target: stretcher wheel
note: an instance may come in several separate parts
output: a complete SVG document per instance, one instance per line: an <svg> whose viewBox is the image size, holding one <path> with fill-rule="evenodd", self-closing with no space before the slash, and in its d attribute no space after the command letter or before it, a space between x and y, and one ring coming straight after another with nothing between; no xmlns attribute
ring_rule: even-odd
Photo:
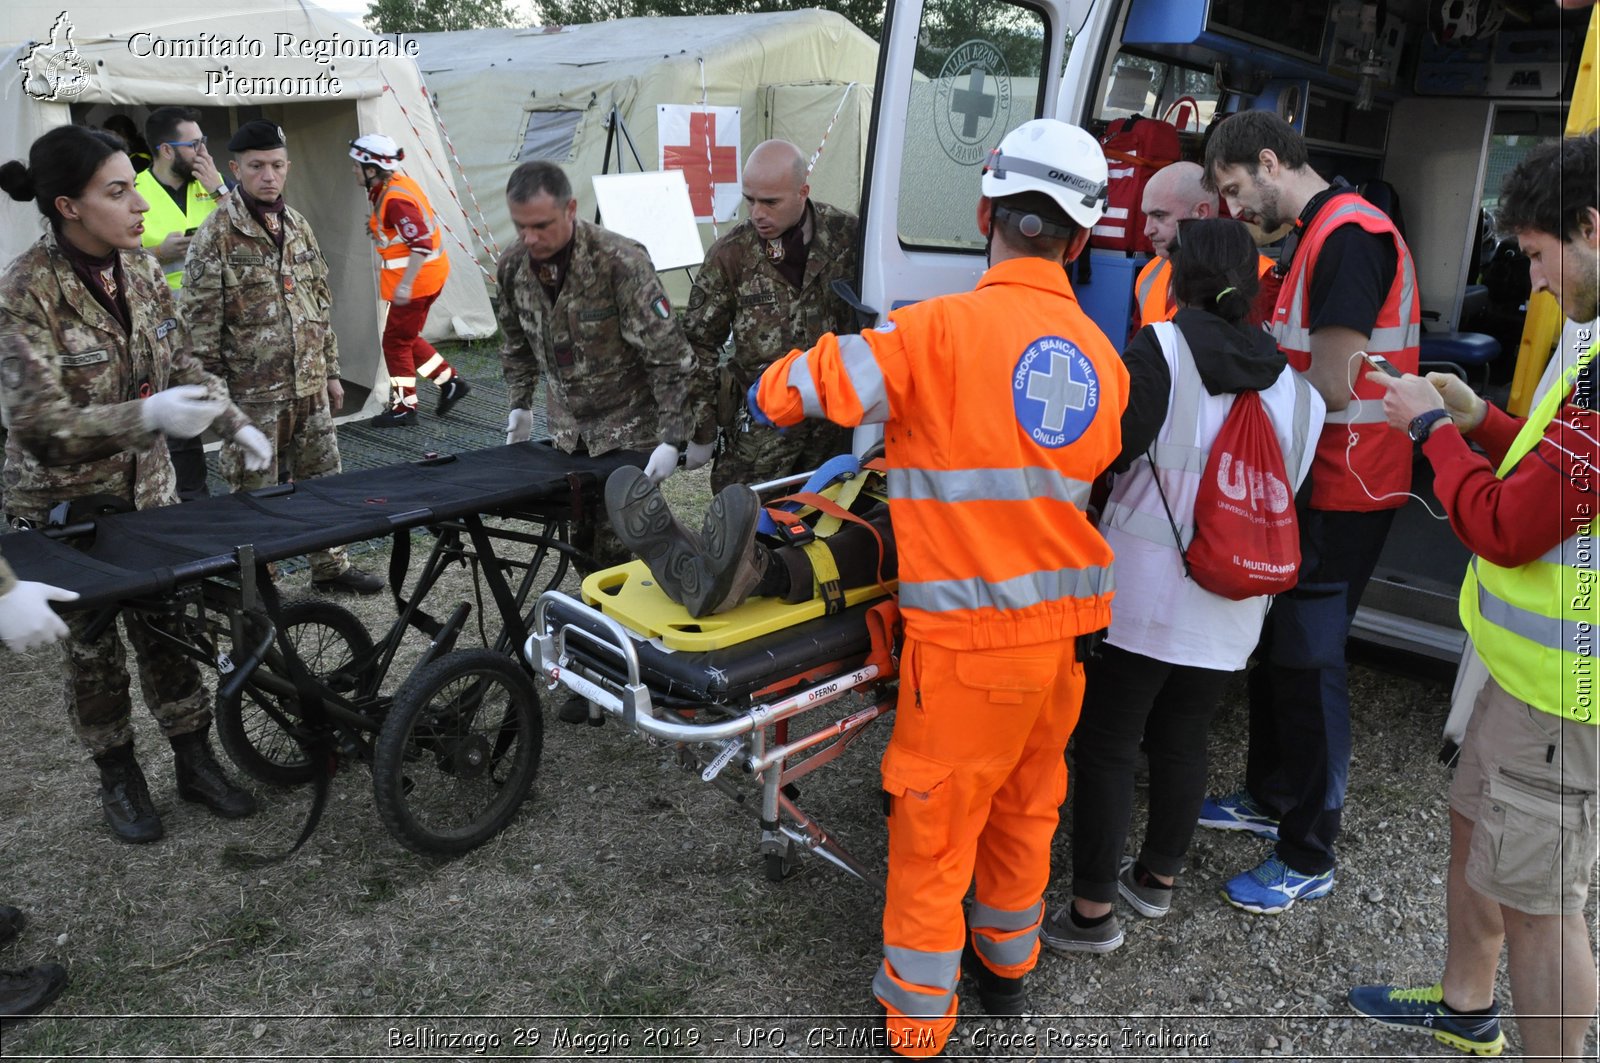
<svg viewBox="0 0 1600 1063"><path fill-rule="evenodd" d="M388 830L407 848L426 855L455 855L469 851L495 835L511 820L532 787L542 749L543 725L536 689L526 672L509 657L482 648L452 652L422 668L400 688L377 741L372 770L377 808Z"/></svg>
<svg viewBox="0 0 1600 1063"><path fill-rule="evenodd" d="M239 768L255 779L273 785L291 786L306 783L315 773L302 746L284 729L285 722L298 723L302 717L297 699L281 697L248 680L238 697L218 699L215 712L216 731L223 749ZM369 658L375 645L362 622L350 610L321 599L301 599L287 602L279 612L279 627L311 674L331 690L348 694L359 682L352 669L357 662ZM272 668L279 652L274 647L261 667Z"/></svg>
<svg viewBox="0 0 1600 1063"><path fill-rule="evenodd" d="M790 840L783 853L766 853L763 859L764 873L768 881L778 883L785 881L798 867L799 862L794 843Z"/></svg>

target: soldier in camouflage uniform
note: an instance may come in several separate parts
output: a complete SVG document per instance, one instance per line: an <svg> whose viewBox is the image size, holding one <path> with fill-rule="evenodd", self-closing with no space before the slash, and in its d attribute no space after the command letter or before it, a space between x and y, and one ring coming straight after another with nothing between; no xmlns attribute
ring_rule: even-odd
<svg viewBox="0 0 1600 1063"><path fill-rule="evenodd" d="M657 483L676 470L677 450L690 435L699 399L695 392L695 357L677 322L643 245L576 218L577 205L565 174L553 164L532 162L519 165L508 183L508 205L522 245L506 253L498 267L498 316L504 338L502 360L511 408L507 442L530 438L533 400L541 378L545 384L547 425L556 447L570 453L605 454L619 449L638 452L640 463ZM590 550L604 567L630 559L629 553L602 522L598 528L575 529L575 538L594 536ZM711 445L689 446L686 468L696 468L710 459Z"/></svg>
<svg viewBox="0 0 1600 1063"><path fill-rule="evenodd" d="M7 517L16 525L42 524L57 503L109 501L143 509L178 501L166 437L193 435L210 425L239 442L262 467L271 456L265 438L227 398L226 387L193 357L169 287L155 258L138 246L146 202L133 187L134 170L115 134L64 125L35 140L27 167L15 160L0 167L0 186L16 200L35 200L51 226L41 240L17 257L0 277L0 408L9 426L5 472ZM87 640L87 617L72 615L63 671L72 726L100 767L102 807L109 825L122 840L141 842L159 839L163 828L133 753L128 676L116 625ZM145 700L175 749L179 794L229 818L252 813L254 799L228 781L209 748L210 698L193 660L150 635L140 624L128 624Z"/></svg>
<svg viewBox="0 0 1600 1063"><path fill-rule="evenodd" d="M696 440L714 440L720 425L721 439L711 481L716 492L733 483L759 483L813 469L850 448L850 431L823 421L808 421L783 433L751 424L745 405L745 392L771 362L797 348L809 348L823 333L856 331L853 311L830 290L833 279L855 277L857 221L853 214L810 200L805 159L797 145L775 139L759 145L748 158L743 175L743 194L749 217L711 246L691 294L683 327L697 355L702 391L717 397L713 409L697 424ZM728 363L719 367L719 352L731 331L732 349Z"/></svg>
<svg viewBox="0 0 1600 1063"><path fill-rule="evenodd" d="M199 228L188 249L179 303L193 345L209 371L225 380L233 399L274 445L273 462L258 473L246 469L239 447L225 443L221 455L222 474L235 491L277 485L282 470L301 480L341 471L333 415L343 404L336 337L331 322L327 266L306 219L282 199L290 164L282 129L269 121L257 120L244 124L228 143L238 187ZM385 587L382 579L351 567L343 546L309 555L314 588L375 594Z"/></svg>
<svg viewBox="0 0 1600 1063"><path fill-rule="evenodd" d="M531 438L534 395L543 379L548 428L556 447L566 452L599 455L621 450L632 452L651 479L659 483L677 469L679 447L687 440L702 399L695 394L695 362L645 249L634 241L578 219L570 183L560 167L544 162L518 165L507 184L508 207L521 245L507 252L498 267L498 316L504 338L502 361L509 395L508 444ZM628 561L631 555L605 520L592 517L573 526L573 542L605 567ZM557 712L565 722L580 722L589 715L584 700L573 696ZM696 468L710 460L712 445L689 444L686 468Z"/></svg>

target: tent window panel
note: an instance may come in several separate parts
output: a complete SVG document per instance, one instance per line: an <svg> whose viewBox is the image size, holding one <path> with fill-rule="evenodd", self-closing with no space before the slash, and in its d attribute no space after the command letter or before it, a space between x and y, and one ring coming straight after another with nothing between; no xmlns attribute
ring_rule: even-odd
<svg viewBox="0 0 1600 1063"><path fill-rule="evenodd" d="M583 112L579 110L530 111L517 161L539 160L563 163L571 162L576 134Z"/></svg>

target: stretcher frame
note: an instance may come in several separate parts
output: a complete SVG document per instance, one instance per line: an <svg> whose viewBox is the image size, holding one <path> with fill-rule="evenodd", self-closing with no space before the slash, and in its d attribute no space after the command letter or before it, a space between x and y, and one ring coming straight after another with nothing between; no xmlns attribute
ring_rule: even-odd
<svg viewBox="0 0 1600 1063"><path fill-rule="evenodd" d="M75 608L94 612L87 634L94 637L121 616L164 644L218 671L215 719L224 750L252 777L276 785L316 784L316 800L294 850L311 835L321 815L330 778L341 760L361 760L372 766L375 799L388 830L407 848L430 855L456 855L479 845L510 823L532 786L542 750L543 721L534 677L515 652L528 632L526 605L534 590L557 587L574 563L592 570L594 562L570 543L570 523L582 507L597 506L603 477L629 457L571 459L571 470L558 478L550 466L565 456L537 444L523 444L521 459L509 447L280 486L141 513L116 513L5 537L5 551L21 577L57 583L85 594ZM542 485L502 490L480 508L458 497L434 508L375 498L383 512L347 525L359 533L342 537L335 528L264 547L248 543L209 554L203 547L152 573L134 572L96 555L97 548L118 539L160 539L159 529L182 517L238 527L240 505L266 513L294 503L292 496L359 491L363 475L395 474L478 460L480 478L501 473L512 459L544 461ZM382 531L394 537L387 581L398 615L376 641L355 615L326 599L282 600L267 575L268 561L375 537ZM419 759L431 754L444 774L502 790L461 828L435 829L408 810ZM464 600L441 622L422 607L450 564L468 564L477 601L486 587L501 624L482 650L454 646L473 610ZM337 667L321 670L306 661L289 631L310 612L309 624L334 631L350 650ZM447 726L469 727L495 686L504 691L506 708L491 736L448 733ZM434 695L465 675L469 681L447 725L437 712L425 737L418 722ZM430 640L397 686L388 678L409 630L421 631ZM413 529L426 528L435 538L412 588L405 592ZM492 775L514 747L516 776L502 783ZM254 735L245 726L246 704L252 701L263 721ZM509 557L496 547L512 542L532 548L532 557ZM154 523L157 535L140 534Z"/></svg>
<svg viewBox="0 0 1600 1063"><path fill-rule="evenodd" d="M881 891L883 876L853 855L817 818L800 807L798 781L841 757L896 705L896 677L892 660L887 671L868 660L867 645L828 661L813 662L747 692L691 699L650 687L640 657L660 648L601 610L553 587L539 595L523 654L552 690L563 688L589 701L592 725L610 720L651 742L674 745L679 765L740 804L748 804L753 784L760 831L759 850L766 878L777 883L792 874L803 854L811 854ZM790 724L856 693L868 695L871 703L828 720L802 736L790 737ZM754 489L765 499L806 482L807 474L756 485Z"/></svg>

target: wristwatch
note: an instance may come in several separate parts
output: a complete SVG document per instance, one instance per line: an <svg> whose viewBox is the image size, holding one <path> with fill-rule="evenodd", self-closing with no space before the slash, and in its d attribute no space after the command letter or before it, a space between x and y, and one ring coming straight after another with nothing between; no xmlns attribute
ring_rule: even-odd
<svg viewBox="0 0 1600 1063"><path fill-rule="evenodd" d="M1449 411L1440 408L1427 411L1419 415L1410 421L1407 431L1408 435L1413 442L1421 443L1426 440L1434 424L1440 420L1449 418Z"/></svg>

